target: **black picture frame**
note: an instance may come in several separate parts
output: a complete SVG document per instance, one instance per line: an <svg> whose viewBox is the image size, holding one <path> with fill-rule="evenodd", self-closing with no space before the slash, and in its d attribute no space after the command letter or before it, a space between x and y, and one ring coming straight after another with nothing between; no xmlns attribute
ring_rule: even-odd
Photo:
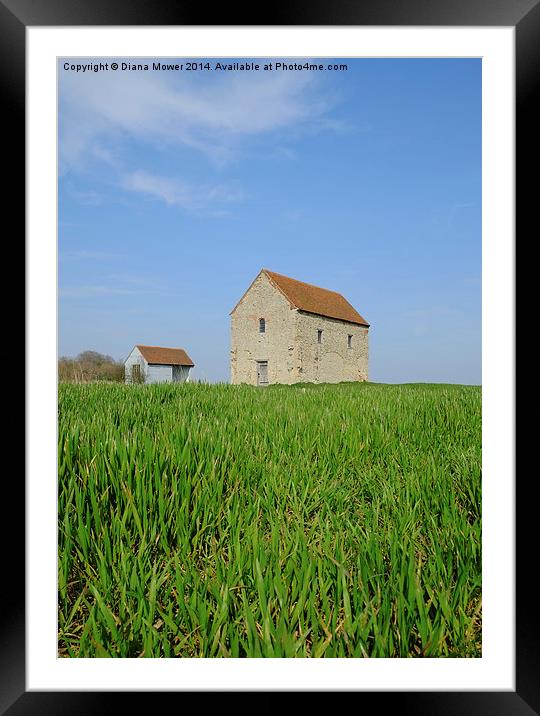
<svg viewBox="0 0 540 716"><path fill-rule="evenodd" d="M536 210L537 181L527 179L536 176L539 156L537 131L540 119L535 104L534 79L540 68L540 0L366 0L356 3L345 0L322 3L291 2L265 7L266 16L257 15L256 10L225 3L215 7L172 0L150 3L145 0L40 0L0 0L0 77L6 151L12 152L10 178L4 193L16 236L25 224L25 28L37 26L131 25L232 26L250 25L469 26L503 26L515 28L516 58L516 217L516 228L535 227L531 212ZM538 626L528 578L535 564L536 506L516 481L516 692L363 692L357 696L362 708L387 708L403 714L510 715L540 714L540 655ZM20 520L2 520L4 583L0 633L0 714L102 714L125 709L126 692L27 692L25 685L25 543L24 520L25 489L22 477L7 470L5 477L6 505ZM137 702L143 709L163 694L153 692L136 693ZM237 694L230 692L219 694L221 704L237 704ZM265 694L264 709L273 708L279 693ZM183 694L174 694L177 704L185 704Z"/></svg>

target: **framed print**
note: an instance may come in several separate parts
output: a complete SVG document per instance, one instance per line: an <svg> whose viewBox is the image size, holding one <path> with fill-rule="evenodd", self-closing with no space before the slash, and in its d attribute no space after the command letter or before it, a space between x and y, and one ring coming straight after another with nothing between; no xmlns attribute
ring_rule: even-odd
<svg viewBox="0 0 540 716"><path fill-rule="evenodd" d="M538 713L538 632L520 585L531 555L533 521L515 473L515 217L531 210L533 187L514 178L534 160L532 84L540 53L540 6L535 2L407 4L407 11L384 3L280 10L264 21L218 12L210 23L197 12L170 4L40 4L2 0L2 82L17 156L8 205L23 211L22 184L25 175L27 370L26 485L12 485L11 504L25 504L24 524L10 531L8 606L2 628L2 709L10 713L106 710L126 692L357 691L413 713ZM312 384L373 383L460 384L468 422L453 414L454 388L444 398L444 423L459 430L447 475L482 474L481 487L460 487L445 508L462 519L441 538L465 554L455 597L434 579L421 594L422 544L432 543L421 495L384 557L363 555L353 576L346 549L355 535L351 509L368 521L366 505L396 505L415 485L392 492L379 477L393 460L414 461L397 439L391 449L384 426L398 408L371 407L381 431L359 444L347 424L349 393L339 395L341 420L327 429ZM407 303L397 288L389 300L411 324L390 328L400 359L382 350L384 333L353 289L359 280L381 286L384 274L395 287L431 274L422 303ZM296 432L283 433L281 448L270 447L271 425L286 424L301 420L310 451L325 436L302 468L318 486L295 497L295 481L285 484L280 459ZM74 434L63 420L83 413L57 381L60 368L73 382L102 381L113 401L85 392L85 417ZM266 476L247 490L255 502L238 505L222 469L248 445L245 473ZM220 392L229 381L266 404L264 425L243 401L233 426ZM386 602L374 577L408 554L410 559L395 578L408 599ZM299 574L263 563L262 536L297 554ZM169 478L179 460L196 460L201 477L182 498ZM228 569L247 544L259 557L234 579ZM374 478L359 496L345 487L359 464ZM151 489L143 495L133 474L144 472L136 450L145 452ZM361 226L379 241L365 239L362 266L357 240L340 237ZM102 595L112 578L124 587L114 610ZM439 453L428 446L409 474L420 474ZM119 479L93 494L88 481L114 473ZM117 522L102 523L106 501L119 506ZM400 396L417 416L428 397ZM185 529L191 555L168 545ZM170 506L179 502L195 512L191 526ZM340 454L339 480L319 481ZM369 545L385 518L378 514L363 537ZM324 224L341 235L330 242L315 239ZM122 444L117 455L95 431L92 425ZM228 530L205 534L224 519L223 502L229 504ZM441 575L454 569L447 552L428 547L441 556ZM392 114L395 120L384 137L372 128ZM311 210L325 195L335 208L325 214ZM432 365L423 349L436 334L438 342ZM252 599L287 614L251 611ZM186 386L108 385L178 381ZM439 304L440 282L448 282L448 304ZM128 389L136 401L130 409L118 407ZM297 322L289 335L281 305ZM324 600L329 579L338 607ZM250 527L270 514L265 533ZM137 398L151 395L171 413ZM329 523L344 552L330 545ZM179 457L178 441L197 446ZM185 262L176 279L165 268ZM374 109L369 117L362 109L368 95ZM384 102L377 100L384 85L392 88ZM308 527L294 536L300 514ZM366 601L356 600L354 589L366 589ZM374 193L370 181L384 183L385 191ZM464 582L471 593L458 608ZM394 312L375 303L375 316ZM433 502L442 486L429 482ZM261 264L267 255L285 268ZM199 416L212 415L213 433ZM408 242L396 237L398 219ZM286 396L274 384L291 383ZM200 395L220 384L210 400ZM99 414L113 416L105 429ZM196 551L198 569L187 566ZM387 170L375 164L388 156Z"/></svg>

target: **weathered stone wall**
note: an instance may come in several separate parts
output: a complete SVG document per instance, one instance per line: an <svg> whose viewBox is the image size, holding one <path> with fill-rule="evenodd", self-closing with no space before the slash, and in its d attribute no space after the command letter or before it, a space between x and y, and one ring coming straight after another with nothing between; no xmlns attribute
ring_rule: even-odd
<svg viewBox="0 0 540 716"><path fill-rule="evenodd" d="M363 326L298 311L296 317L296 340L298 375L297 382L332 383L347 381L361 381L368 380L368 328ZM318 330L322 330L321 344L318 343ZM348 347L348 335L352 335L351 348Z"/></svg>
<svg viewBox="0 0 540 716"><path fill-rule="evenodd" d="M231 383L257 384L257 361L268 361L268 383L290 384L299 382L330 383L368 380L368 327L302 312L292 308L287 299L265 274L260 274L231 315ZM259 322L261 318L265 318L265 333L259 333ZM322 342L318 343L318 330L322 330ZM348 347L348 335L352 335L351 348Z"/></svg>
<svg viewBox="0 0 540 716"><path fill-rule="evenodd" d="M299 380L294 376L295 360L295 325L296 311L291 309L290 304L280 291L273 285L265 274L260 274L254 282L231 316L231 383L235 384L244 383L257 385L257 361L268 361L268 383L290 384ZM265 318L265 333L259 333L259 318Z"/></svg>

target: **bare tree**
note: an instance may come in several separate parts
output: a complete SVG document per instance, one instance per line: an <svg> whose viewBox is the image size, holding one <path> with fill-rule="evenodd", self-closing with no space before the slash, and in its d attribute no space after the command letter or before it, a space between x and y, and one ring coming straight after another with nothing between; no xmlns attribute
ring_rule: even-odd
<svg viewBox="0 0 540 716"><path fill-rule="evenodd" d="M59 359L58 366L58 376L60 381L64 381L80 383L84 383L102 380L103 381L122 382L124 379L124 367L122 362L114 360L111 356L102 354L95 351L84 351L73 358L63 356Z"/></svg>

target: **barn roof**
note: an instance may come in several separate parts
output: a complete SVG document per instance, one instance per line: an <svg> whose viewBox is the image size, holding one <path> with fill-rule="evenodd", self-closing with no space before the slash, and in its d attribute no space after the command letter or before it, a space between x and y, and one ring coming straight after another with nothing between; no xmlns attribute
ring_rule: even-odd
<svg viewBox="0 0 540 716"><path fill-rule="evenodd" d="M184 349L178 348L171 348L154 346L136 345L146 361L150 364L169 365L194 366L193 362Z"/></svg>
<svg viewBox="0 0 540 716"><path fill-rule="evenodd" d="M340 293L313 285L264 269L262 270L284 295L293 306L299 310L315 314L365 326L370 325Z"/></svg>

